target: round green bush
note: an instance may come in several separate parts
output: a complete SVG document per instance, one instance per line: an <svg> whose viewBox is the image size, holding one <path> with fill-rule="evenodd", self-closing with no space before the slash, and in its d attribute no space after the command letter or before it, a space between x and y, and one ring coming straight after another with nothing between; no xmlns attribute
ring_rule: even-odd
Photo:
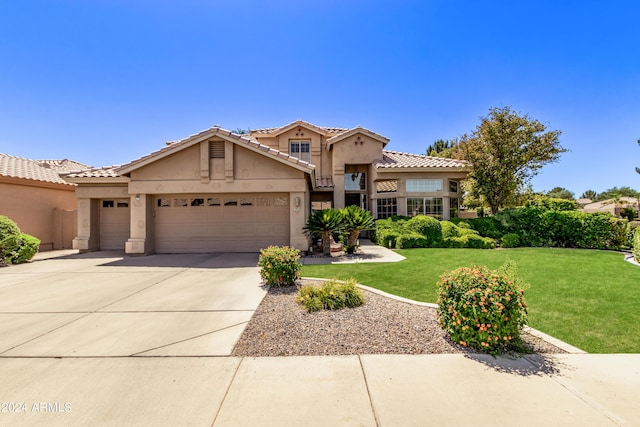
<svg viewBox="0 0 640 427"><path fill-rule="evenodd" d="M442 243L442 229L439 221L432 217L424 215L418 215L413 217L404 224L404 228L408 231L414 232L420 234L425 237L427 247L439 247Z"/></svg>
<svg viewBox="0 0 640 427"><path fill-rule="evenodd" d="M19 237L21 233L16 223L12 220L4 215L0 215L0 263L3 262L10 263L10 256L19 248Z"/></svg>
<svg viewBox="0 0 640 427"><path fill-rule="evenodd" d="M265 283L272 286L287 286L294 285L296 281L300 278L300 272L301 266L298 261L300 257L300 250L286 246L281 247L275 246L271 246L261 250L259 258L258 267L260 267L260 276Z"/></svg>
<svg viewBox="0 0 640 427"><path fill-rule="evenodd" d="M9 262L12 264L18 264L26 262L32 259L34 255L38 252L39 246L41 241L37 238L33 236L27 234L21 233L18 237L18 248L10 255Z"/></svg>
<svg viewBox="0 0 640 427"><path fill-rule="evenodd" d="M520 246L520 236L514 233L509 233L507 234L506 234L502 237L500 242L500 246L504 248L515 248Z"/></svg>
<svg viewBox="0 0 640 427"><path fill-rule="evenodd" d="M526 323L527 305L524 299L524 286L516 276L514 265L508 262L498 270L493 271L485 267L460 268L443 274L440 281L437 315L441 326L450 336L454 342L492 354L496 354L518 348L521 344L520 333L521 329Z"/></svg>

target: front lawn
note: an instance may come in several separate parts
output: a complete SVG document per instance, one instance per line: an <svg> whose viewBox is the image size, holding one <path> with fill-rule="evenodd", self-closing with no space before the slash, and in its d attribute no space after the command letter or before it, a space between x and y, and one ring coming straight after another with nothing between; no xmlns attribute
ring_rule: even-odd
<svg viewBox="0 0 640 427"><path fill-rule="evenodd" d="M519 274L530 285L525 294L529 307L529 325L591 353L640 353L640 268L624 261L621 253L603 251L545 248L519 248L498 250L452 249L413 249L397 251L408 259L398 263L371 263L332 265L304 265L301 273L305 277L334 278L345 279L353 276L360 283L394 294L419 301L436 302L439 277L443 272L463 266L484 265L492 269L499 268L508 258L516 262Z"/></svg>

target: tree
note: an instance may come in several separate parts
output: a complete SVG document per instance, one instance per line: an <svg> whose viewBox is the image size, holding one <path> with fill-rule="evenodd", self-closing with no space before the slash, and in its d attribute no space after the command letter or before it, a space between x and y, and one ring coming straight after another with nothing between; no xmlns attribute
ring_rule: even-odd
<svg viewBox="0 0 640 427"><path fill-rule="evenodd" d="M353 254L357 248L357 240L361 231L375 229L375 220L370 212L358 206L352 205L340 210L343 221L343 231L347 233L347 254Z"/></svg>
<svg viewBox="0 0 640 427"><path fill-rule="evenodd" d="M303 229L309 234L314 235L321 235L323 246L323 253L326 255L330 255L330 245L333 232L341 231L343 227L343 217L339 211L330 208L313 212L309 218L306 225Z"/></svg>
<svg viewBox="0 0 640 427"><path fill-rule="evenodd" d="M598 195L597 194L594 190L588 190L583 193L582 192L581 198L583 199L587 199L592 200L592 201L596 199Z"/></svg>
<svg viewBox="0 0 640 427"><path fill-rule="evenodd" d="M621 197L627 197L640 198L640 192L637 191L627 186L621 187L612 187L597 195L594 201L602 201L610 199L618 199Z"/></svg>
<svg viewBox="0 0 640 427"><path fill-rule="evenodd" d="M546 197L565 199L569 200L573 200L574 198L574 193L562 187L554 187L554 188L546 193Z"/></svg>
<svg viewBox="0 0 640 427"><path fill-rule="evenodd" d="M458 143L457 139L446 140L442 139L438 139L432 144L427 148L426 153L428 156L439 157L452 158L457 149Z"/></svg>
<svg viewBox="0 0 640 427"><path fill-rule="evenodd" d="M465 134L460 140L458 156L470 163L469 177L474 181L472 188L476 196L483 196L494 214L506 203L535 176L545 164L557 161L561 153L566 152L559 142L560 131L547 129L546 125L525 115L514 112L508 107L490 109L488 117L483 117L480 123L470 136Z"/></svg>

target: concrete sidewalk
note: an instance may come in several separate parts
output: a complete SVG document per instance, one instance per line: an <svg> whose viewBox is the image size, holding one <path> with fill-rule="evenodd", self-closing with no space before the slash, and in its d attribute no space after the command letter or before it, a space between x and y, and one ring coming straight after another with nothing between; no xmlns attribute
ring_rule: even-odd
<svg viewBox="0 0 640 427"><path fill-rule="evenodd" d="M320 357L244 358L225 357L46 358L22 358L0 359L0 401L12 404L0 414L0 425L43 426L94 425L123 426L358 426L515 426L591 426L640 425L640 355L560 355L545 357L533 356L514 360L483 355L473 356L455 355L375 355Z"/></svg>

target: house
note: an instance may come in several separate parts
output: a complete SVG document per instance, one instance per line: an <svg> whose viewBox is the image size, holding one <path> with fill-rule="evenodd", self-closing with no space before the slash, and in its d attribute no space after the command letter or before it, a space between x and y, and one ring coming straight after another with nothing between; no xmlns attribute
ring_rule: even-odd
<svg viewBox="0 0 640 427"><path fill-rule="evenodd" d="M15 221L22 232L32 235L41 240L40 251L70 248L77 229L76 218L77 200L75 194L76 185L61 178L59 174L89 167L88 166L68 159L58 160L33 160L0 153L0 215L4 215Z"/></svg>
<svg viewBox="0 0 640 427"><path fill-rule="evenodd" d="M640 209L640 199L632 197L621 197L618 199L611 199L587 204L582 207L583 211L592 213L595 212L608 212L615 216L620 216L622 209L629 208L633 209L635 212L635 216L638 217Z"/></svg>
<svg viewBox="0 0 640 427"><path fill-rule="evenodd" d="M177 252L256 251L269 245L289 245L304 251L309 248L309 240L302 230L312 210L357 205L369 210L379 219L395 215L414 215L423 214L445 219L457 216L461 195L460 181L467 176L466 164L461 161L385 150L390 139L363 127L347 128L321 127L299 120L284 126L250 131L246 134L237 134L216 126L176 142L169 142L160 150L120 166L90 169L65 175L66 180L77 185L79 231L73 245L82 251L103 250L124 250L129 254L139 254Z"/></svg>

